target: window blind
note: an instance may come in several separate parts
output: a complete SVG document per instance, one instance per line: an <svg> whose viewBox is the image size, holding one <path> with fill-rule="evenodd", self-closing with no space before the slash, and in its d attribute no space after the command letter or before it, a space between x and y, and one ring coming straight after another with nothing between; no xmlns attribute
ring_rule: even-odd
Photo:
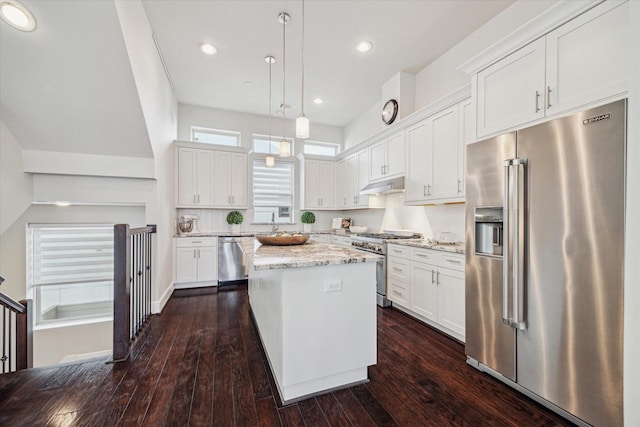
<svg viewBox="0 0 640 427"><path fill-rule="evenodd" d="M107 226L83 227L64 227L32 226L33 260L33 286L40 286L101 282L113 280L113 227Z"/></svg>
<svg viewBox="0 0 640 427"><path fill-rule="evenodd" d="M276 160L274 168L267 168L264 159L254 159L253 164L253 202L254 210L265 212L269 207L271 212L276 208L288 208L291 212L293 208L293 163L280 161Z"/></svg>

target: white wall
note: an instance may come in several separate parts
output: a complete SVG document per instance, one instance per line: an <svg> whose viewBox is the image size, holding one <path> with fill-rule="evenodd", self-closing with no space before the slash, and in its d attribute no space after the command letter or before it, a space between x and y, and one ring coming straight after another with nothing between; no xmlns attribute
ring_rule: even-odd
<svg viewBox="0 0 640 427"><path fill-rule="evenodd" d="M31 205L33 194L33 189L32 176L23 172L22 152L22 148L11 132L7 127L4 121L0 119L0 237L19 216Z"/></svg>
<svg viewBox="0 0 640 427"><path fill-rule="evenodd" d="M196 126L241 132L241 145L248 148L252 147L252 134L269 135L269 121L267 116L243 113L203 107L185 104L179 104L178 125L178 140L191 141L190 126ZM344 137L344 131L342 127L333 126L310 122L310 140L315 141L338 143L342 146ZM283 121L281 116L274 113L271 122L272 135L283 137ZM295 119L287 119L286 126L286 136L292 138L295 134ZM295 139L294 154L302 152L303 141Z"/></svg>
<svg viewBox="0 0 640 427"><path fill-rule="evenodd" d="M170 293L170 289L174 275L174 261L173 239L175 219L174 198L174 152L172 143L177 138L177 103L157 52L152 36L152 31L141 2L137 1L116 1L116 8L119 17L128 54L154 155L156 184L153 203L148 205L147 224L155 223L159 228L156 236L154 249L154 281L152 293L152 300L156 301L154 311L161 309Z"/></svg>
<svg viewBox="0 0 640 427"><path fill-rule="evenodd" d="M637 363L640 358L640 341L638 335L640 328L640 311L637 306L640 298L640 232L636 222L640 215L640 170L637 166L640 160L640 11L640 2L630 1L630 29L631 33L630 48L630 72L631 80L629 110L627 150L627 167L625 251L624 328L624 426L640 426L640 368Z"/></svg>

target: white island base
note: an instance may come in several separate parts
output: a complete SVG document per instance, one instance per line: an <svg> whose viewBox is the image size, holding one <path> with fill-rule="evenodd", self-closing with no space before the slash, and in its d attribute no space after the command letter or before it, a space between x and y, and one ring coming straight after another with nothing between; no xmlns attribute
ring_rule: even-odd
<svg viewBox="0 0 640 427"><path fill-rule="evenodd" d="M368 380L367 367L376 363L376 262L346 263L300 268L254 270L251 264L249 270L249 300L262 342L281 398L284 403L290 403L308 396L351 385Z"/></svg>

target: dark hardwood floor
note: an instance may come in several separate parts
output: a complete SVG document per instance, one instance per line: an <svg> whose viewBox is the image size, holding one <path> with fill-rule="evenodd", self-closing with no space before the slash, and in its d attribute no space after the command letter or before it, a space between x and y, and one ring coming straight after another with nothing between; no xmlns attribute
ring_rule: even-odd
<svg viewBox="0 0 640 427"><path fill-rule="evenodd" d="M369 369L370 383L312 398L284 407L280 406L249 312L246 286L218 292L204 291L182 291L171 299L161 316L155 316L129 360L116 364L107 364L101 360L55 367L33 369L0 376L0 426L188 426L376 426L563 426L572 424L490 377L465 364L464 346L393 309L378 309L378 363Z"/></svg>

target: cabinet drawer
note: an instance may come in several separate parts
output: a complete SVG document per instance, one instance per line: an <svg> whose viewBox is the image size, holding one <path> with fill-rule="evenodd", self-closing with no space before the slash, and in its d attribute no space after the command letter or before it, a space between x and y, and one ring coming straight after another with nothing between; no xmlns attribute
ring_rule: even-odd
<svg viewBox="0 0 640 427"><path fill-rule="evenodd" d="M387 274L388 278L398 280L408 283L410 279L410 261L404 259L392 257L387 257Z"/></svg>
<svg viewBox="0 0 640 427"><path fill-rule="evenodd" d="M437 264L440 257L439 252L427 249L417 248L412 248L411 255L411 260L413 261L433 264Z"/></svg>
<svg viewBox="0 0 640 427"><path fill-rule="evenodd" d="M390 256L404 258L409 259L410 257L410 247L406 246L397 245L389 244L387 247L387 255Z"/></svg>
<svg viewBox="0 0 640 427"><path fill-rule="evenodd" d="M388 286L388 299L392 301L395 304L400 305L405 307L409 307L409 303L410 291L407 285L399 281L393 280L389 280L387 284Z"/></svg>
<svg viewBox="0 0 640 427"><path fill-rule="evenodd" d="M190 238L186 237L176 238L176 247L194 247L213 246L217 246L218 242L218 237L201 237L203 238L193 237Z"/></svg>
<svg viewBox="0 0 640 427"><path fill-rule="evenodd" d="M330 239L330 243L345 246L351 246L351 239L352 238L343 236L331 235Z"/></svg>
<svg viewBox="0 0 640 427"><path fill-rule="evenodd" d="M441 261L439 264L440 266L460 271L464 271L465 265L465 260L463 255L441 254Z"/></svg>

